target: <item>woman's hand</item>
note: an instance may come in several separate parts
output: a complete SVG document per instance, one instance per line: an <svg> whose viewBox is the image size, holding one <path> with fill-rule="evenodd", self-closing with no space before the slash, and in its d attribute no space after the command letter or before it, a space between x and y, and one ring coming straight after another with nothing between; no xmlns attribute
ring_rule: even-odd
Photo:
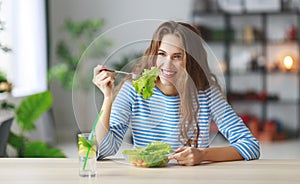
<svg viewBox="0 0 300 184"><path fill-rule="evenodd" d="M191 166L199 164L203 161L204 151L204 149L189 147L182 147L175 150L175 154L169 157L170 160L173 159L177 160L178 164L182 165Z"/></svg>
<svg viewBox="0 0 300 184"><path fill-rule="evenodd" d="M230 146L223 146L225 147L209 148L203 148L183 147L179 148L175 150L175 154L171 156L169 156L169 159L176 159L179 165L186 165L188 166L200 164L204 161L207 162L231 161L238 160L243 160L242 156L234 147Z"/></svg>
<svg viewBox="0 0 300 184"><path fill-rule="evenodd" d="M114 83L114 81L115 77L113 73L108 71L100 71L107 68L106 67L102 65L97 65L94 69L93 82L102 92L104 95L104 97L108 97L109 98L113 97Z"/></svg>

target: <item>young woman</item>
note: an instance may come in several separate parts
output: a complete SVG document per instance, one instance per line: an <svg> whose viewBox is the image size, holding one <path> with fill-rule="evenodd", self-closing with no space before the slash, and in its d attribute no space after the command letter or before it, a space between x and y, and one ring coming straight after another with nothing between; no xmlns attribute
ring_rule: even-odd
<svg viewBox="0 0 300 184"><path fill-rule="evenodd" d="M154 93L150 98L145 100L137 93L129 80L124 81L115 98L114 95L114 74L104 70L105 66L98 65L94 69L94 74L93 83L102 91L104 98L102 109L103 113L97 125L96 130L97 141L99 142L98 155L100 159L114 154L118 151L128 127L131 126L132 130L133 141L135 146L144 146L153 141L162 141L168 143L175 151L174 155L169 157L169 159L176 159L179 164L184 165L197 165L204 161L209 161L213 162L218 161L247 160L258 159L260 155L260 150L258 142L252 135L241 119L236 114L223 96L221 92L215 76L209 70L206 53L198 30L186 23L169 21L161 24L155 32L149 47L144 53L142 61L132 72L140 74L145 68L149 69L154 66L160 69L159 75L155 83ZM219 130L229 142L229 146L213 148L209 148L209 129L211 120L217 124Z"/></svg>

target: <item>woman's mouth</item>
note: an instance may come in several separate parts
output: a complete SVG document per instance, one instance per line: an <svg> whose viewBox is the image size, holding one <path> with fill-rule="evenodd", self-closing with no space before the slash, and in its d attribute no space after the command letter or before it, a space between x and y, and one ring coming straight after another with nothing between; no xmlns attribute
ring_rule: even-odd
<svg viewBox="0 0 300 184"><path fill-rule="evenodd" d="M167 78L171 78L175 76L177 72L173 70L161 69L161 73L163 77Z"/></svg>

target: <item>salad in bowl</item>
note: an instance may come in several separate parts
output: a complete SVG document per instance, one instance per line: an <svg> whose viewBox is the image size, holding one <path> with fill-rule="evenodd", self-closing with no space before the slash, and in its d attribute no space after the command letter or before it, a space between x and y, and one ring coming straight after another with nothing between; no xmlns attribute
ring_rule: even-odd
<svg viewBox="0 0 300 184"><path fill-rule="evenodd" d="M170 145L166 143L162 142L151 142L145 147L136 147L135 149L127 150L123 150L123 154L126 160L130 162L132 164L138 167L162 167L166 165L169 161L168 156L173 153L173 151Z"/></svg>

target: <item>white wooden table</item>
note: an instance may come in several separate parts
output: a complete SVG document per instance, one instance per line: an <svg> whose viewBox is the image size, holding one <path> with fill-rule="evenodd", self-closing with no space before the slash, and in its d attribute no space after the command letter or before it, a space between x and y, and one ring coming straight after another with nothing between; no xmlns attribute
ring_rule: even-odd
<svg viewBox="0 0 300 184"><path fill-rule="evenodd" d="M191 183L204 184L222 183L257 184L263 183L282 184L293 183L300 184L300 160L266 160L244 161L225 162L206 164L195 166L180 166L174 163L169 163L167 167L159 168L138 168L124 163L124 161L116 160L106 160L97 162L97 176L94 178L83 178L78 175L78 160L73 158L52 159L50 158L2 158L0 161L0 183L7 184L32 184L36 183L43 184L71 183L69 184L101 183L105 184L107 183L130 184L134 183L141 184L148 183L155 184L160 183L169 184L187 184Z"/></svg>

